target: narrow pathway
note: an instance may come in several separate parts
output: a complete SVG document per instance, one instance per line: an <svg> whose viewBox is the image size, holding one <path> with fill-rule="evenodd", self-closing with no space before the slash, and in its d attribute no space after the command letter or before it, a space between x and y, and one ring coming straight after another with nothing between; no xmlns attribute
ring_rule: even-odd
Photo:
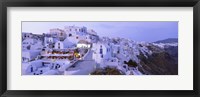
<svg viewBox="0 0 200 97"><path fill-rule="evenodd" d="M74 68L70 68L66 70L68 71L65 72L67 72L74 75L88 75L96 69L95 61L91 59L93 58L92 57L93 51L91 50L90 49L88 53L83 60L80 60L74 64L73 63Z"/></svg>

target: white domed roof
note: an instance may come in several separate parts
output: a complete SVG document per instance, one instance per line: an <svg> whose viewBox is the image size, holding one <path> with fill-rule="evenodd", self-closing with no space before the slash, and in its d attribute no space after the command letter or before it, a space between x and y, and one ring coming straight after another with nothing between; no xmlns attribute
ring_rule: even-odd
<svg viewBox="0 0 200 97"><path fill-rule="evenodd" d="M71 42L66 38L63 42L63 43L65 47L74 46L75 44Z"/></svg>

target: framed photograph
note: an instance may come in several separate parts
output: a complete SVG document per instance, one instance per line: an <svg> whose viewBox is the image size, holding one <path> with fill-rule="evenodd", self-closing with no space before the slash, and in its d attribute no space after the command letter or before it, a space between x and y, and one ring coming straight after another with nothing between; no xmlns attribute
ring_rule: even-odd
<svg viewBox="0 0 200 97"><path fill-rule="evenodd" d="M103 0L99 1L85 0L29 0L7 0L0 3L1 10L1 14L0 18L1 22L0 55L1 53L0 64L0 79L1 83L0 92L2 97L17 97L36 96L40 97L44 96L53 97L64 96L62 97L73 96L77 97L84 96L97 96L101 95L115 97L113 96L150 97L158 96L165 97L180 97L199 96L199 60L199 39L200 5L199 0L167 0L124 0Z"/></svg>

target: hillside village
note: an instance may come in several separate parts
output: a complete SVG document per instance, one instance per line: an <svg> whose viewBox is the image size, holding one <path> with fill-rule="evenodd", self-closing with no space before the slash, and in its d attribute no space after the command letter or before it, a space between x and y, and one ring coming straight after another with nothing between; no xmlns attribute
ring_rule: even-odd
<svg viewBox="0 0 200 97"><path fill-rule="evenodd" d="M165 44L161 43L156 43L138 42L128 39L123 38L119 38L99 37L97 33L94 29L89 29L86 27L70 26L66 26L62 29L56 28L50 30L46 33L38 34L34 34L30 32L22 32L22 75L96 75L104 75L108 74L115 75L115 74L119 75L140 75L151 74L151 72L144 68L147 65L142 65L141 60L148 59L155 51L155 49L159 48L159 52L167 46L179 46L175 43L169 43ZM149 49L153 47L154 49Z"/></svg>

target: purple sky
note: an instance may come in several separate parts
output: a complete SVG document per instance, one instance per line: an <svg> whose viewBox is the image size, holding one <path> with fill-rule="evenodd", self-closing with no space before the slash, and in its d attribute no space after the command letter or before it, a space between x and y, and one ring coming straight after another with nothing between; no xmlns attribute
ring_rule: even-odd
<svg viewBox="0 0 200 97"><path fill-rule="evenodd" d="M22 32L29 32L37 34L41 34L44 33L49 32L49 29L56 28L64 29L64 26L71 26L73 25L82 27L83 26L88 27L86 28L95 30L100 37L105 36L112 37L116 37L129 38L136 41L143 41L152 42L168 38L178 38L178 22L176 21L167 21L163 22L22 22Z"/></svg>

